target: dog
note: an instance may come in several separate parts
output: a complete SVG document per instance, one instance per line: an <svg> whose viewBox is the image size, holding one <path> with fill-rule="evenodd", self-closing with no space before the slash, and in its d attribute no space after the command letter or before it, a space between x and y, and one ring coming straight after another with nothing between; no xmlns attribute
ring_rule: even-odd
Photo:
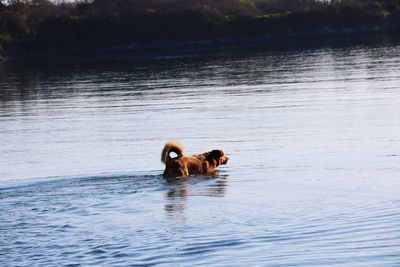
<svg viewBox="0 0 400 267"><path fill-rule="evenodd" d="M218 166L222 165L226 165L229 159L222 150L214 150L201 154L190 156L184 155L184 149L178 142L174 141L168 141L164 147L161 154L161 160L166 166L163 174L164 178L168 178L185 177L191 175L212 174ZM171 151L177 154L177 157L173 158L170 155Z"/></svg>

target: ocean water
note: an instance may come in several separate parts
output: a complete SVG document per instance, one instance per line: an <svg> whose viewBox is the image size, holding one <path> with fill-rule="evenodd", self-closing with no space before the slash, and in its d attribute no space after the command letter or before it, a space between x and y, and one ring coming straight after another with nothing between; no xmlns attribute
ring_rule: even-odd
<svg viewBox="0 0 400 267"><path fill-rule="evenodd" d="M307 266L400 266L400 42L383 38L377 42L320 45L284 48L259 47L231 48L138 59L119 58L89 62L3 63L0 68L0 266ZM160 161L160 153L166 141L179 140L189 155L222 148L231 160L214 175L167 181L162 178L163 166Z"/></svg>

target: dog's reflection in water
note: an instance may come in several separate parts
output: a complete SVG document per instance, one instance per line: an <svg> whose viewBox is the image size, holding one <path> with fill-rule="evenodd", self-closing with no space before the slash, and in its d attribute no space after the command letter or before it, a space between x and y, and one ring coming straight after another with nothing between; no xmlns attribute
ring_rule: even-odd
<svg viewBox="0 0 400 267"><path fill-rule="evenodd" d="M214 173L207 176L195 176L179 178L169 179L165 181L165 184L172 187L166 192L166 197L167 203L165 206L165 210L168 216L173 216L184 217L184 212L186 208L186 202L191 196L212 197L223 197L226 192L228 183L227 180L228 174Z"/></svg>

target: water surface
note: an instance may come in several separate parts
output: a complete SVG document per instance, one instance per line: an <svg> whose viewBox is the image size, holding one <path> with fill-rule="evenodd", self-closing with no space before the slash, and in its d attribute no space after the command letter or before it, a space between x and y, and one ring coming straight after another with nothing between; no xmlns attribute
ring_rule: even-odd
<svg viewBox="0 0 400 267"><path fill-rule="evenodd" d="M206 52L186 56L98 62L31 64L6 63L0 67L0 260L2 266L152 266L194 266L400 266L400 43L383 41L365 44L333 45L274 50L255 47ZM232 159L212 177L193 177L187 180L169 181L162 180L163 167L159 159L162 146L170 139L180 140L189 155L215 149L223 149Z"/></svg>

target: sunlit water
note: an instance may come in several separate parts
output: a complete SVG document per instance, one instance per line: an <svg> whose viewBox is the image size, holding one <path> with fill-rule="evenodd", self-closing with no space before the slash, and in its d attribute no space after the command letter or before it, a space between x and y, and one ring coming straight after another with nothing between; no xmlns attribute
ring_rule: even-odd
<svg viewBox="0 0 400 267"><path fill-rule="evenodd" d="M152 266L400 266L400 44L391 41L366 44L273 50L252 47L202 53L184 57L141 60L120 60L90 63L4 64L0 70L0 266ZM222 148L232 160L213 177L194 177L180 181L166 181L162 179L163 166L159 159L162 146L170 139L180 140L189 155Z"/></svg>

